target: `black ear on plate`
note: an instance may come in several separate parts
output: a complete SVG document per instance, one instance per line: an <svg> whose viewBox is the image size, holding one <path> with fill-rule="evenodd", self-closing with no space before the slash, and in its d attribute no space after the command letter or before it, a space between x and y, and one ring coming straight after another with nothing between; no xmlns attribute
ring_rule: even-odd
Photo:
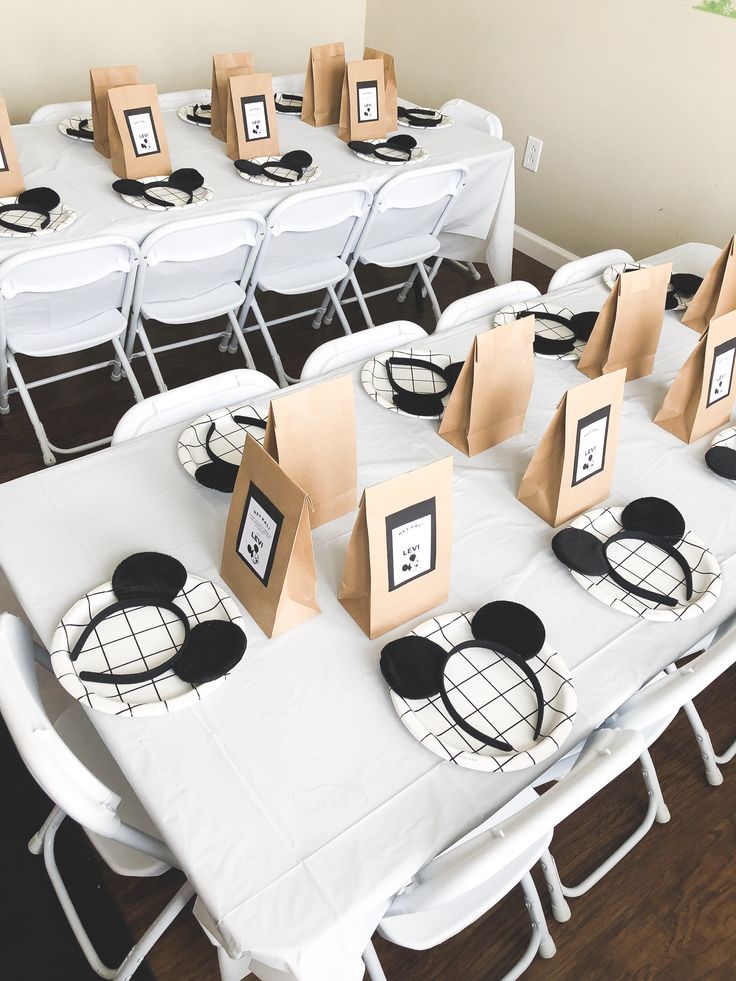
<svg viewBox="0 0 736 981"><path fill-rule="evenodd" d="M431 697L439 692L445 663L447 658L447 652L430 639L412 635L389 642L382 650L380 660L381 671L390 688L400 696L407 699L419 699Z"/></svg>
<svg viewBox="0 0 736 981"><path fill-rule="evenodd" d="M17 198L18 204L22 206L26 205L31 207L38 208L49 213L60 205L60 196L52 189L44 187L36 187L24 191L19 194Z"/></svg>
<svg viewBox="0 0 736 981"><path fill-rule="evenodd" d="M203 186L204 180L203 176L196 170L192 168L181 168L171 173L167 181L171 187L190 193Z"/></svg>
<svg viewBox="0 0 736 981"><path fill-rule="evenodd" d="M546 632L542 621L532 610L521 604L509 601L495 601L486 604L477 611L471 622L471 630L475 639L499 644L517 653L526 660L538 654L545 642Z"/></svg>
<svg viewBox="0 0 736 981"><path fill-rule="evenodd" d="M233 493L238 473L239 467L226 461L218 460L201 465L195 472L195 478L202 485L224 493Z"/></svg>
<svg viewBox="0 0 736 981"><path fill-rule="evenodd" d="M282 156L280 161L283 166L289 168L305 170L310 167L313 161L312 157L308 152L301 150L293 150L286 153Z"/></svg>
<svg viewBox="0 0 736 981"><path fill-rule="evenodd" d="M586 530L571 527L562 530L553 537L551 546L556 558L570 569L581 574L591 576L603 576L607 574L608 566L604 551L604 543L594 535Z"/></svg>
<svg viewBox="0 0 736 981"><path fill-rule="evenodd" d="M685 520L676 507L666 500L655 497L648 497L635 500L625 507L621 515L621 525L626 530L651 534L672 542L678 541L684 537L686 530Z"/></svg>
<svg viewBox="0 0 736 981"><path fill-rule="evenodd" d="M459 361L457 362L453 362L444 369L444 373L447 384L451 392L454 388L464 365L464 361Z"/></svg>
<svg viewBox="0 0 736 981"><path fill-rule="evenodd" d="M133 600L140 597L167 602L171 602L184 586L187 576L186 568L176 559L163 553L153 552L143 552L130 555L118 565L112 577L112 588L118 600Z"/></svg>
<svg viewBox="0 0 736 981"><path fill-rule="evenodd" d="M736 480L736 449L723 445L710 447L705 455L705 461L707 465L713 472L722 477L732 480Z"/></svg>
<svg viewBox="0 0 736 981"><path fill-rule="evenodd" d="M398 134L388 138L386 142L390 146L392 146L407 150L412 150L417 146L417 142L415 138L407 134Z"/></svg>
<svg viewBox="0 0 736 981"><path fill-rule="evenodd" d="M533 343L533 349L535 353L542 355L561 355L569 353L574 350L574 337L564 338L551 337L535 333Z"/></svg>
<svg viewBox="0 0 736 981"><path fill-rule="evenodd" d="M693 274L683 273L676 273L671 275L670 286L679 296L687 298L694 296L701 285L703 281L702 277Z"/></svg>
<svg viewBox="0 0 736 981"><path fill-rule="evenodd" d="M118 179L112 183L112 189L121 194L136 197L141 196L145 193L146 185L142 182L137 180L123 179Z"/></svg>
<svg viewBox="0 0 736 981"><path fill-rule="evenodd" d="M570 322L570 327L577 339L587 342L591 334L599 315L598 311L586 311L578 313L572 315Z"/></svg>
<svg viewBox="0 0 736 981"><path fill-rule="evenodd" d="M183 680L193 685L203 684L223 676L239 663L245 652L247 641L245 633L238 625L229 621L217 620L209 620L198 624L192 629L187 643L175 665L175 672Z"/></svg>

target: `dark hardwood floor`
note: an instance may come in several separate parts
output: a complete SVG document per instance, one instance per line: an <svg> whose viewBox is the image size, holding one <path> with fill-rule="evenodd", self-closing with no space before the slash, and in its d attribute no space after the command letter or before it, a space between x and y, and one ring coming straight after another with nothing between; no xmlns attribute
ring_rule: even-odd
<svg viewBox="0 0 736 981"><path fill-rule="evenodd" d="M733 873L736 842L736 762L725 769L725 784L715 789L705 782L696 744L684 718L678 717L652 750L672 816L669 825L656 825L634 852L585 897L571 902L572 918L567 924L555 924L543 895L558 953L551 961L536 960L526 975L531 981L651 981L729 981L736 978L736 886ZM375 942L389 981L489 981L502 975L519 956L528 938L528 921L518 889L499 906L458 937L431 951L419 953L398 949L378 938ZM634 768L558 829L553 847L564 880L575 881L623 838L645 811L646 799L640 777ZM108 435L133 398L126 383L112 384L106 370L37 390L37 404L53 441L78 442ZM62 959L51 974L37 944L42 929L45 948L66 940L56 919L31 920L16 920L4 935L0 955L0 977L13 981L92 978ZM184 913L156 946L147 963L158 981L218 981L215 953L191 913ZM173 872L155 881L118 878L100 865L98 872L132 935L138 936L177 888L180 876ZM5 480L42 468L41 457L28 420L14 395L11 415L0 418L0 480ZM219 355L213 342L162 355L158 360L171 387L241 364L241 358ZM700 708L718 746L723 747L736 736L736 673L732 672L700 700ZM339 327L312 332L307 319L281 328L276 338L288 372L297 375L305 358L316 345L338 334ZM12 758L5 779L15 811L23 816L29 836L35 829L42 796ZM432 328L431 310L417 311L412 297L400 308L393 294L370 301L377 323L402 317ZM436 281L442 307L457 297L491 285L484 266L482 282L475 285L446 263ZM551 271L517 254L513 276L530 281L545 291ZM248 336L259 369L274 374L265 347L255 333ZM6 875L0 882L0 907L16 901L16 882ZM136 359L135 369L146 395L156 391L144 361ZM369 270L365 287L383 285L391 280ZM76 856L87 850L82 836L75 836L68 846ZM348 314L356 329L360 322L353 304ZM5 847L22 847L22 836L15 836ZM156 340L168 336L164 328L155 328ZM26 363L29 379L37 366ZM7 966L23 963L23 973Z"/></svg>

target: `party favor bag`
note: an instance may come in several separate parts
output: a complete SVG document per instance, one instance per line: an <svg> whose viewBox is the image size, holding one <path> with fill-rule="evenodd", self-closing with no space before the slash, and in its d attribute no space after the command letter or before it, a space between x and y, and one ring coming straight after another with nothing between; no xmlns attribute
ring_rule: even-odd
<svg viewBox="0 0 736 981"><path fill-rule="evenodd" d="M362 630L372 639L444 602L448 597L452 540L452 461L449 457L365 489L348 546L338 598Z"/></svg>
<svg viewBox="0 0 736 981"><path fill-rule="evenodd" d="M277 460L285 472L306 491L313 506L311 514L312 527L317 527L355 509L357 501L357 463L353 385L351 376L342 376L292 393L271 402L264 444L264 448Z"/></svg>
<svg viewBox="0 0 736 981"><path fill-rule="evenodd" d="M397 129L397 84L394 57L388 53L366 46L363 58L367 60L380 58L384 64L384 80L386 107L386 126L389 133Z"/></svg>
<svg viewBox="0 0 736 981"><path fill-rule="evenodd" d="M654 420L661 427L688 444L712 431L723 428L730 420L736 394L734 383L734 366L736 355L736 310L710 321L693 351L679 372Z"/></svg>
<svg viewBox="0 0 736 981"><path fill-rule="evenodd" d="M550 524L555 527L606 499L610 492L619 438L620 419L626 375L624 368L569 390L560 402L553 418L534 454L521 483L518 494L519 501Z"/></svg>
<svg viewBox="0 0 736 981"><path fill-rule="evenodd" d="M234 76L250 75L254 70L254 55L250 52L233 53L217 54L213 56L211 91L211 132L218 140L227 141L227 131L228 105L230 101L229 79Z"/></svg>
<svg viewBox="0 0 736 981"><path fill-rule="evenodd" d="M458 378L440 424L439 435L466 455L471 457L521 432L533 384L534 372L533 340L534 336L534 316L525 318L477 335Z"/></svg>
<svg viewBox="0 0 736 981"><path fill-rule="evenodd" d="M139 81L138 67L134 65L106 68L95 68L90 70L91 108L93 124L95 150L106 158L110 158L111 154L108 136L108 92L111 88L119 86L136 85Z"/></svg>
<svg viewBox="0 0 736 981"><path fill-rule="evenodd" d="M578 363L578 369L591 378L626 367L628 381L651 374L664 318L666 295L672 267L669 263L661 266L640 269L620 275L600 313Z"/></svg>
<svg viewBox="0 0 736 981"><path fill-rule="evenodd" d="M309 500L304 491L290 479L254 438L247 434L241 463L228 514L220 575L268 637L276 636L311 618L320 612L316 596L316 571L309 518Z"/></svg>
<svg viewBox="0 0 736 981"><path fill-rule="evenodd" d="M160 110L156 85L150 84L121 86L108 90L108 133L112 170L118 177L134 179L171 174L171 167L165 130Z"/></svg>
<svg viewBox="0 0 736 981"><path fill-rule="evenodd" d="M383 62L379 59L348 62L343 79L337 137L346 142L356 139L383 139L388 135Z"/></svg>
<svg viewBox="0 0 736 981"><path fill-rule="evenodd" d="M682 318L682 323L701 332L706 328L711 319L722 316L736 309L736 237L732 237L714 265L709 272L690 303Z"/></svg>
<svg viewBox="0 0 736 981"><path fill-rule="evenodd" d="M23 191L25 187L15 146L5 100L0 97L0 197L16 196Z"/></svg>
<svg viewBox="0 0 736 981"><path fill-rule="evenodd" d="M341 95L345 66L344 46L342 42L338 42L311 47L307 68L301 119L305 122L316 127L339 123Z"/></svg>
<svg viewBox="0 0 736 981"><path fill-rule="evenodd" d="M229 80L230 96L227 107L227 154L232 160L243 159L279 154L278 132L271 73L231 76Z"/></svg>

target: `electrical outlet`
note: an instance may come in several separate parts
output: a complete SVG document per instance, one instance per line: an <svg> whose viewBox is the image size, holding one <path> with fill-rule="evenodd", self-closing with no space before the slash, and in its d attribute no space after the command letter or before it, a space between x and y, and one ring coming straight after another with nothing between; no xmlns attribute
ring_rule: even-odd
<svg viewBox="0 0 736 981"><path fill-rule="evenodd" d="M523 161L523 167L531 171L536 173L538 170L543 144L543 140L529 135L527 142L526 149Z"/></svg>

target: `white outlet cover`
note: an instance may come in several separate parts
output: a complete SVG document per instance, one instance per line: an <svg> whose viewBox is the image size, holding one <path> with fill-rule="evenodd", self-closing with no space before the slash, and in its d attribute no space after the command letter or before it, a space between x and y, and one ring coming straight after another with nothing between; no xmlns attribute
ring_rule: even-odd
<svg viewBox="0 0 736 981"><path fill-rule="evenodd" d="M538 170L543 144L543 140L529 135L527 142L526 149L523 161L523 167L531 171L536 173Z"/></svg>

